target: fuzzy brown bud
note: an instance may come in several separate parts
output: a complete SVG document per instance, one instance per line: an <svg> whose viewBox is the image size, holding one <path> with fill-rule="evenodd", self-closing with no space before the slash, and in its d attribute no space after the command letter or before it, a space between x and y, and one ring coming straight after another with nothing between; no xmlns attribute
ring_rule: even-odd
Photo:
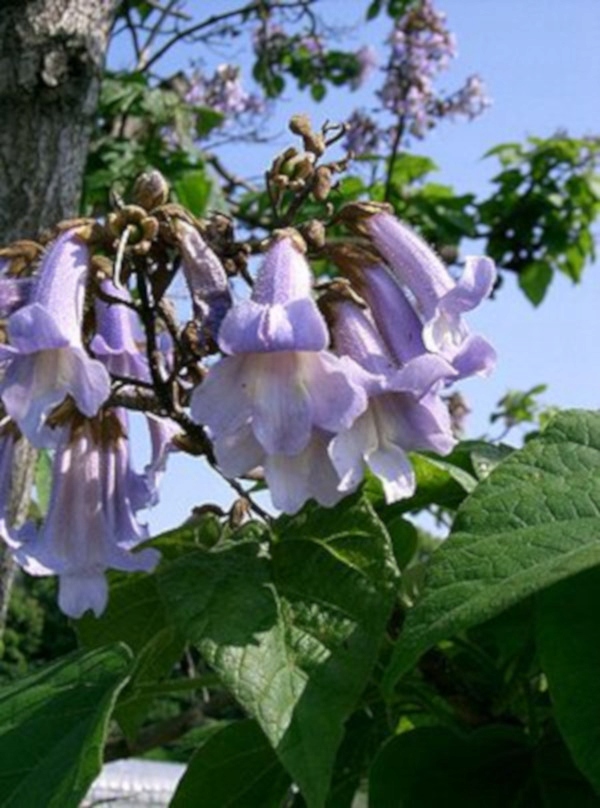
<svg viewBox="0 0 600 808"><path fill-rule="evenodd" d="M321 221L314 219L312 219L302 225L300 229L301 234L311 249L316 250L322 249L325 244L326 234L325 227Z"/></svg>
<svg viewBox="0 0 600 808"><path fill-rule="evenodd" d="M307 134L311 134L312 130L310 119L307 114L296 114L289 120L289 128L292 133L303 137Z"/></svg>
<svg viewBox="0 0 600 808"><path fill-rule="evenodd" d="M293 133L302 137L305 150L317 156L321 156L324 154L326 147L325 139L322 133L313 131L309 117L303 113L292 117L289 124L289 128Z"/></svg>
<svg viewBox="0 0 600 808"><path fill-rule="evenodd" d="M134 204L138 205L148 211L150 211L166 203L169 196L169 186L163 175L157 169L144 173L138 177L134 185L132 193L132 200Z"/></svg>
<svg viewBox="0 0 600 808"><path fill-rule="evenodd" d="M313 184L313 194L316 200L323 202L327 199L332 187L332 177L330 169L326 166L320 166L316 169Z"/></svg>

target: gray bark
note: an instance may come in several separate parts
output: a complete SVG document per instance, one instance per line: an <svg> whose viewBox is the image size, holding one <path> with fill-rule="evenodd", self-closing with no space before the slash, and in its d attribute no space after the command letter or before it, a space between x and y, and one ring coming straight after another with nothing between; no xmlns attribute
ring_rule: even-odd
<svg viewBox="0 0 600 808"><path fill-rule="evenodd" d="M78 213L83 177L91 130L97 106L101 77L110 29L119 0L0 0L0 244L23 238L35 238L40 231ZM16 522L22 521L27 511L36 454L23 444L13 469L10 511ZM0 638L3 630L15 569L11 558L0 545Z"/></svg>
<svg viewBox="0 0 600 808"><path fill-rule="evenodd" d="M110 28L118 0L0 0L0 244L19 238L34 237L41 229L77 214L91 127L97 106L101 76Z"/></svg>

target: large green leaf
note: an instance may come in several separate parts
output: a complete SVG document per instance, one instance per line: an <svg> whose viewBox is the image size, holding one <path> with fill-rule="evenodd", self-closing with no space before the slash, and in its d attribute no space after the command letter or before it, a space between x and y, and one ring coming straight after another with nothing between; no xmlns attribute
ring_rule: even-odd
<svg viewBox="0 0 600 808"><path fill-rule="evenodd" d="M562 582L540 594L536 603L536 634L543 669L547 677L557 723L576 762L600 794L600 647L597 617L600 613L600 569L593 569Z"/></svg>
<svg viewBox="0 0 600 808"><path fill-rule="evenodd" d="M598 800L574 767L561 743L546 741L539 747L532 747L526 736L516 728L497 725L479 729L468 735L461 735L440 727L418 729L396 736L382 748L372 767L369 786L369 808L466 808L561 808L568 806L591 808L598 805Z"/></svg>
<svg viewBox="0 0 600 808"><path fill-rule="evenodd" d="M0 805L4 808L32 808L37 805L46 808L76 808L101 768L103 745L111 712L118 693L126 682L131 664L131 654L125 646L119 645L74 654L0 691Z"/></svg>
<svg viewBox="0 0 600 808"><path fill-rule="evenodd" d="M195 553L167 567L160 577L162 592L182 632L198 645L199 649L246 710L257 720L286 768L301 788L309 807L324 805L336 752L343 734L343 724L355 706L371 672L393 597L392 579L395 570L389 537L367 502L354 498L333 509L308 508L295 518L282 518L275 527L280 540L270 545L265 542L240 542L216 551Z"/></svg>
<svg viewBox="0 0 600 808"><path fill-rule="evenodd" d="M188 808L195 805L205 808L247 808L254 805L263 808L279 808L291 783L289 777L281 765L271 746L256 723L250 720L232 723L213 734L194 754L170 804L170 808Z"/></svg>
<svg viewBox="0 0 600 808"><path fill-rule="evenodd" d="M135 657L129 684L120 697L115 716L127 737L134 737L154 697L144 692L146 686L162 681L170 672L184 651L185 641L172 622L159 593L155 575L111 573L110 578L110 594L108 606L100 618L87 614L77 622L77 633L81 644L89 649L116 642L125 642L134 653ZM206 514L192 525L186 525L164 534L153 541L153 546L161 551L164 563L206 543L214 543L219 537L221 526L213 514Z"/></svg>
<svg viewBox="0 0 600 808"><path fill-rule="evenodd" d="M562 579L600 563L600 414L581 411L570 411L558 415L541 435L503 461L478 487L458 511L452 535L433 556L421 599L409 614L386 677L386 686L391 688L400 675L411 668L421 654L437 642L484 621L530 595Z"/></svg>

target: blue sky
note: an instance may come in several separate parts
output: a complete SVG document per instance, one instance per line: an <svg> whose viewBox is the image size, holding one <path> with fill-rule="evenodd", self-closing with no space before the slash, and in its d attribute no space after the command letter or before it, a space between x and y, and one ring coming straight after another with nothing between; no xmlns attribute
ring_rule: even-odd
<svg viewBox="0 0 600 808"><path fill-rule="evenodd" d="M457 191L485 194L498 165L491 159L481 159L485 151L500 142L521 140L530 135L547 136L562 128L574 136L595 134L600 129L600 3L596 0L449 0L438 2L458 40L458 57L440 85L452 91L469 73L480 73L494 104L481 118L471 123L444 123L413 150L429 155L441 166L437 180L454 185ZM469 320L472 329L482 333L495 344L499 355L498 369L489 380L471 380L460 387L473 411L467 426L470 437L489 431L488 416L506 389L526 389L537 383L549 384L544 403L565 407L597 408L600 404L600 265L588 268L578 287L561 277L555 279L543 304L534 310L509 276L496 301L484 304ZM148 516L154 533L182 522L192 506L209 501L226 504L232 500L231 490L210 471L200 469L197 459L174 456L163 482L161 502ZM329 94L325 104L318 106L290 90L271 123L273 133L282 133L281 139L260 148L244 144L221 154L238 168L258 171L290 139L285 133L285 120L296 111L308 111L317 124L326 118L343 121L358 103L369 104L368 95L378 83L375 77L358 95L345 93ZM386 17L367 27L360 24L360 13L366 3L325 0L317 6L331 23L347 27L340 45L360 46L368 33L370 43L377 48L390 27ZM205 54L208 63L239 60L247 65L239 40L227 49ZM206 16L238 6L230 2L192 2L194 9ZM190 57L200 57L198 49L183 48L170 59L168 68L184 66ZM112 59L122 63L123 54L117 51Z"/></svg>

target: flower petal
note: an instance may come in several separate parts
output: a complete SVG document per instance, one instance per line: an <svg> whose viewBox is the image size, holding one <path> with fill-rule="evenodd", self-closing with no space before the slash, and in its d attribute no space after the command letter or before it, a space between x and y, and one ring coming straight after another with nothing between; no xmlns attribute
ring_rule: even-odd
<svg viewBox="0 0 600 808"><path fill-rule="evenodd" d="M478 335L470 335L465 340L460 349L451 362L458 373L458 378L465 378L475 375L487 376L492 372L496 364L497 356L496 352L489 342L484 338Z"/></svg>
<svg viewBox="0 0 600 808"><path fill-rule="evenodd" d="M43 306L35 302L16 311L9 319L7 328L11 345L15 347L20 354L29 354L44 350L61 348L70 345L75 335L64 333L56 319ZM72 344L81 345L81 338L77 330L76 339Z"/></svg>
<svg viewBox="0 0 600 808"><path fill-rule="evenodd" d="M314 302L310 298L295 300L285 304L262 305L251 300L241 302L230 310L223 321L219 334L219 345L222 351L229 354L299 350L306 351L317 351L325 348L328 343L328 336L325 323Z"/></svg>
<svg viewBox="0 0 600 808"><path fill-rule="evenodd" d="M265 453L263 448L256 438L249 421L234 431L229 432L217 438L214 443L214 450L217 461L224 475L231 478L242 476L263 463Z"/></svg>
<svg viewBox="0 0 600 808"><path fill-rule="evenodd" d="M305 384L310 393L312 413L312 419L315 425L329 432L337 432L350 426L367 408L367 396L365 386L368 382L368 376L350 357L338 357L328 352L324 351L317 354L306 354L303 358Z"/></svg>
<svg viewBox="0 0 600 808"><path fill-rule="evenodd" d="M268 483L273 503L280 510L289 514L296 513L308 499L313 498L325 507L331 507L346 495L338 490L339 478L327 454L328 436L322 433L315 433L306 448L295 456L271 455L266 458L264 465L265 477Z"/></svg>
<svg viewBox="0 0 600 808"><path fill-rule="evenodd" d="M310 439L312 427L312 412L310 395L302 371L302 363L298 354L291 352L257 355L248 358L248 364L253 368L252 411L252 426L255 436L268 454L294 455L303 450Z"/></svg>
<svg viewBox="0 0 600 808"><path fill-rule="evenodd" d="M412 496L416 487L416 482L414 472L406 454L401 448L393 444L386 444L368 456L367 461L371 470L382 482L385 498L388 504Z"/></svg>
<svg viewBox="0 0 600 808"><path fill-rule="evenodd" d="M290 236L284 236L275 239L267 251L264 261L258 273L251 298L257 303L269 305L287 303L293 300L310 297L312 283L311 272L307 262L297 243Z"/></svg>
<svg viewBox="0 0 600 808"><path fill-rule="evenodd" d="M251 413L251 401L248 394L251 380L251 357L237 356L235 357L225 357L210 368L207 376L200 385L196 387L192 395L190 408L192 417L196 422L207 426L215 436L245 422Z"/></svg>
<svg viewBox="0 0 600 808"><path fill-rule="evenodd" d="M486 256L468 256L465 260L465 267L460 278L454 287L444 297L442 303L444 309L458 314L472 310L488 297L493 288L496 278L496 269L493 261Z"/></svg>
<svg viewBox="0 0 600 808"><path fill-rule="evenodd" d="M349 429L341 432L333 438L329 446L329 455L340 479L338 489L346 493L355 489L361 482L364 474L365 462L367 456L377 449L378 443L378 437L371 410L369 409L355 421Z"/></svg>

